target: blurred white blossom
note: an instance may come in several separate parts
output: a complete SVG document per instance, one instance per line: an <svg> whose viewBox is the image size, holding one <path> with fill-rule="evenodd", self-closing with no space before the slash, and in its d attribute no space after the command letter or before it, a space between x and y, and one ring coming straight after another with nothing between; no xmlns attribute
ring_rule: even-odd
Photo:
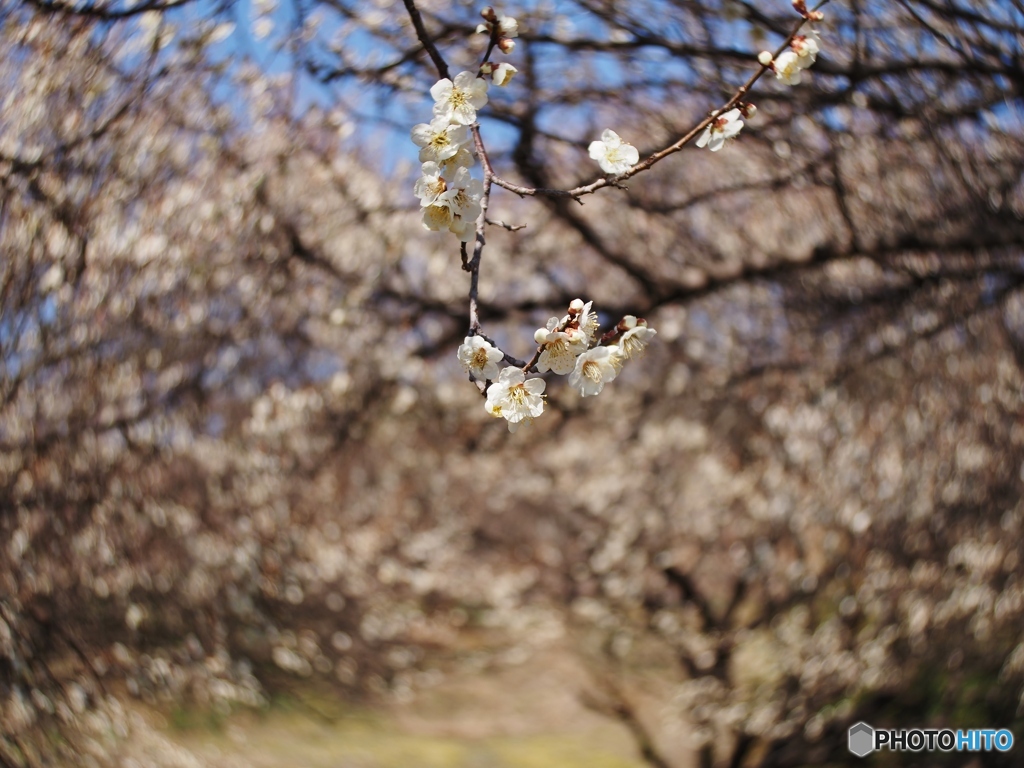
<svg viewBox="0 0 1024 768"><path fill-rule="evenodd" d="M726 140L735 137L743 127L743 123L740 117L741 113L737 107L712 120L696 143L696 146L702 148L707 145L711 151L719 151L724 145Z"/></svg>
<svg viewBox="0 0 1024 768"><path fill-rule="evenodd" d="M637 149L630 144L623 141L619 135L610 129L605 129L602 134L600 140L593 141L588 148L589 156L596 161L606 174L620 174L625 172L639 161L639 154Z"/></svg>

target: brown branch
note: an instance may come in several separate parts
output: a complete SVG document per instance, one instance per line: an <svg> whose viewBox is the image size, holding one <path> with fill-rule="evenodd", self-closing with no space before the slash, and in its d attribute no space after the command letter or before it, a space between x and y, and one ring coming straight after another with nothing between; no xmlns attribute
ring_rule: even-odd
<svg viewBox="0 0 1024 768"><path fill-rule="evenodd" d="M493 220L489 218L485 218L485 223L492 226L498 226L503 228L510 232L518 231L526 228L527 224L517 225L508 224L500 220Z"/></svg>
<svg viewBox="0 0 1024 768"><path fill-rule="evenodd" d="M580 198L609 186L620 186L622 182L647 170L664 158L679 151L702 132L720 115L736 107L761 77L769 70L770 66L760 65L756 72L742 85L733 94L722 106L713 111L693 128L672 144L652 154L623 173L612 176L606 176L588 184L566 190L530 187L513 183L495 175L492 179L493 183L522 197L529 196L542 196L571 199L581 203ZM773 54L774 59L787 49L809 19L801 18L785 41ZM818 10L831 0L822 0L813 10Z"/></svg>
<svg viewBox="0 0 1024 768"><path fill-rule="evenodd" d="M432 60L441 78L451 79L448 66L426 29L420 12L416 6L415 0L404 0L404 4L416 31L417 37Z"/></svg>
<svg viewBox="0 0 1024 768"><path fill-rule="evenodd" d="M161 12L187 5L195 0L167 0L167 2L148 2L129 8L117 10L113 10L92 5L77 6L64 3L44 0L23 0L28 4L40 11L53 14L64 14L89 17L104 20L112 21L125 19L152 11Z"/></svg>

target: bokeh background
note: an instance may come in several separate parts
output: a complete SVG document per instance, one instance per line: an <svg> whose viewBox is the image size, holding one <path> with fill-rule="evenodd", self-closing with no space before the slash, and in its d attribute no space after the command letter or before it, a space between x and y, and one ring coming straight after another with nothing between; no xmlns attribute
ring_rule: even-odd
<svg viewBox="0 0 1024 768"><path fill-rule="evenodd" d="M0 766L657 766L850 766L845 729L858 720L895 727L1005 727L1024 738L1024 566L1022 558L1024 269L1023 4L950 0L848 0L824 5L823 51L795 88L764 77L750 98L760 108L737 141L715 155L690 147L626 183L576 202L493 193L490 216L526 229L489 229L480 280L484 329L514 356L529 357L533 331L578 296L594 302L606 324L630 312L659 330L650 350L597 398L582 399L561 380L550 380L546 415L514 436L490 416L454 357L467 326L467 282L454 236L424 232L412 186L418 167L408 130L429 117L434 72L401 3L390 0L0 0ZM511 86L492 90L481 126L499 174L528 185L567 187L599 176L585 149L608 126L647 154L685 133L753 73L758 50L777 47L799 19L783 0L524 0L498 9L520 20ZM425 25L455 71L475 66L483 49L478 4L420 0ZM876 755L877 765L1018 765L1020 746L1006 755Z"/></svg>

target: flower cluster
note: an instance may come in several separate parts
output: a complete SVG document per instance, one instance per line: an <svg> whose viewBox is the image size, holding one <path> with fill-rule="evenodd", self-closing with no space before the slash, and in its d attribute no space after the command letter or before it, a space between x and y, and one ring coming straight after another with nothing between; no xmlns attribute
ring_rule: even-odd
<svg viewBox="0 0 1024 768"><path fill-rule="evenodd" d="M466 244L475 237L475 224L481 213L482 182L472 177L468 169L476 163L472 148L472 126L477 122L477 111L487 104L488 83L480 75L490 75L495 85L506 86L518 70L510 64L504 62L496 66L489 61L483 61L478 74L467 71L460 72L454 79L442 78L431 87L430 94L434 101L432 121L413 126L411 138L420 149L421 175L414 187L414 193L421 201L423 227L431 231L450 231ZM505 53L510 53L514 46L512 39L518 35L518 23L515 18L499 15L490 6L481 13L487 23L479 26L478 31L489 33L495 46Z"/></svg>
<svg viewBox="0 0 1024 768"><path fill-rule="evenodd" d="M469 127L476 121L477 111L487 103L487 82L464 70L453 79L440 79L430 90L434 103L432 122L414 125L411 135L413 142L420 147L421 175L414 187L414 193L421 201L424 228L433 231L449 231L457 235L461 241L468 242L474 238L476 221L481 211L482 182L471 177L468 169L476 162L470 147L472 138Z"/></svg>
<svg viewBox="0 0 1024 768"><path fill-rule="evenodd" d="M759 60L764 66L769 67L773 70L777 78L787 85L798 85L802 79L802 72L813 64L820 50L820 37L815 30L808 28L805 34L796 35L791 42L791 49L784 52L777 58L773 60L770 52L762 52L759 56Z"/></svg>
<svg viewBox="0 0 1024 768"><path fill-rule="evenodd" d="M543 413L546 382L539 378L526 379L526 371L547 372L568 376L570 386L576 389L585 397L599 394L606 384L614 380L626 361L643 353L656 333L643 319L627 315L609 332L599 337L599 322L591 303L575 298L564 318L552 317L544 327L536 331L535 339L539 346L534 364L498 370L497 364L504 358L504 354L481 336L466 337L458 352L458 360L474 378L487 383L486 409L491 415L507 419L509 432L515 432L521 424L528 423Z"/></svg>

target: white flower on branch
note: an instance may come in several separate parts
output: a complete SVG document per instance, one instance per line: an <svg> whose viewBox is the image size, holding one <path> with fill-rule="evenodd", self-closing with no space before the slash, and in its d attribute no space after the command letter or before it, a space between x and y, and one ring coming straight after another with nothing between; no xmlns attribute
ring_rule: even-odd
<svg viewBox="0 0 1024 768"><path fill-rule="evenodd" d="M646 348L657 332L647 326L646 320L639 320L630 314L621 320L620 327L626 329L620 338L618 344L619 352L624 359L631 359L642 355Z"/></svg>
<svg viewBox="0 0 1024 768"><path fill-rule="evenodd" d="M589 350L580 355L576 360L574 369L569 376L569 385L578 389L583 397L599 394L606 383L615 379L623 363L623 358L617 347L600 346Z"/></svg>
<svg viewBox="0 0 1024 768"><path fill-rule="evenodd" d="M493 69L492 78L493 83L497 86L506 86L518 71L513 65L506 63L502 63Z"/></svg>
<svg viewBox="0 0 1024 768"><path fill-rule="evenodd" d="M448 229L459 238L461 242L467 243L473 240L476 232L475 219L473 219L454 214Z"/></svg>
<svg viewBox="0 0 1024 768"><path fill-rule="evenodd" d="M791 44L793 50L799 58L801 68L807 68L815 62L817 54L820 52L820 37L814 29L807 28L804 34L795 36Z"/></svg>
<svg viewBox="0 0 1024 768"><path fill-rule="evenodd" d="M466 168L458 168L448 185L448 188L443 197L454 214L466 219L475 221L480 214L483 185L480 180L472 178Z"/></svg>
<svg viewBox="0 0 1024 768"><path fill-rule="evenodd" d="M605 129L601 136L601 140L593 141L588 148L589 156L596 161L605 173L615 175L623 173L628 170L639 161L639 154L637 149L630 144L623 141L619 135L610 129Z"/></svg>
<svg viewBox="0 0 1024 768"><path fill-rule="evenodd" d="M535 339L543 348L537 362L537 370L542 373L549 370L560 375L565 375L573 371L576 363L576 358L586 350L586 340L579 335L566 332L548 329L539 329L535 335ZM553 318L556 322L557 328L557 318Z"/></svg>
<svg viewBox="0 0 1024 768"><path fill-rule="evenodd" d="M512 17L499 14L495 14L497 21L499 35L503 37L510 38L517 37L519 32L517 20ZM476 33L485 33L490 34L494 28L494 23L489 21L487 23L479 24L476 29Z"/></svg>
<svg viewBox="0 0 1024 768"><path fill-rule="evenodd" d="M431 161L440 162L455 156L468 142L470 138L469 130L465 125L451 124L447 118L441 117L436 117L429 124L425 123L418 124L412 129L411 136L414 143L421 148L419 154L419 161L424 162Z"/></svg>
<svg viewBox="0 0 1024 768"><path fill-rule="evenodd" d="M796 85L801 83L803 66L800 55L793 51L785 51L773 62L773 68L777 78L787 85Z"/></svg>
<svg viewBox="0 0 1024 768"><path fill-rule="evenodd" d="M449 231L454 221L454 216L446 201L441 198L439 201L423 208L423 216L422 221L424 228L430 231Z"/></svg>
<svg viewBox="0 0 1024 768"><path fill-rule="evenodd" d="M581 299L575 299L570 305L570 313L575 327L571 329L581 336L585 346L590 346L594 341L599 325L599 321L596 312L592 310L593 301L584 303ZM570 318L565 318L566 323Z"/></svg>
<svg viewBox="0 0 1024 768"><path fill-rule="evenodd" d="M526 379L522 369L510 367L501 370L497 381L488 389L485 408L492 416L506 418L509 431L514 433L523 422L528 423L542 414L544 406L543 394L546 384L544 380L539 378Z"/></svg>
<svg viewBox="0 0 1024 768"><path fill-rule="evenodd" d="M458 350L458 358L463 367L476 379L481 381L497 379L499 373L498 364L503 358L503 353L482 337L477 335L470 337L466 337Z"/></svg>
<svg viewBox="0 0 1024 768"><path fill-rule="evenodd" d="M713 119L696 143L696 147L708 146L711 151L718 151L723 147L726 140L735 137L743 127L740 109L735 108Z"/></svg>
<svg viewBox="0 0 1024 768"><path fill-rule="evenodd" d="M439 163L440 167L441 173L450 175L455 173L460 168L471 168L475 163L475 159L472 152L467 147L461 147L455 155Z"/></svg>
<svg viewBox="0 0 1024 768"><path fill-rule="evenodd" d="M421 201L421 206L426 207L434 204L447 190L447 184L441 173L440 166L435 162L427 162L422 165L421 176L414 185L414 193Z"/></svg>
<svg viewBox="0 0 1024 768"><path fill-rule="evenodd" d="M468 71L464 71L455 76L454 82L446 78L440 80L431 87L430 93L435 102L433 110L435 116L446 121L468 126L475 122L477 110L483 107L487 102L487 82Z"/></svg>

